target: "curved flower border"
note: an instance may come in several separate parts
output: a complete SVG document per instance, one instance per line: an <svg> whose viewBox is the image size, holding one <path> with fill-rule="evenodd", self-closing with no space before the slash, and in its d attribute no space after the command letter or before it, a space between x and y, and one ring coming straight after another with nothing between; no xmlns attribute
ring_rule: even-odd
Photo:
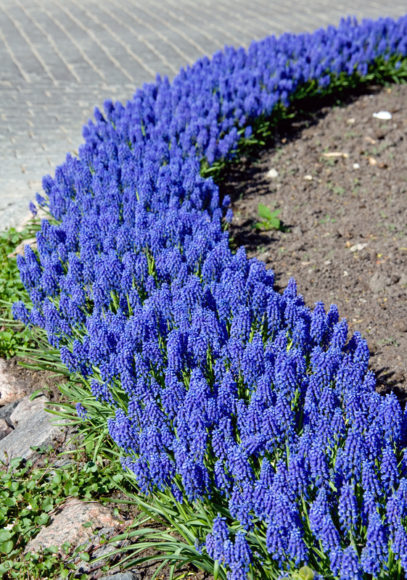
<svg viewBox="0 0 407 580"><path fill-rule="evenodd" d="M248 50L228 48L185 69L171 83L165 78L143 86L125 106L108 101L83 130L85 140L77 158L68 155L53 177L43 178L45 196L37 194L38 204L49 209L53 220L43 220L37 237L38 255L27 246L17 263L32 304L15 303L13 316L45 330L50 344L59 349L66 367L86 380L93 398L108 411L108 430L122 452L122 466L133 474L140 491L152 497L165 494L180 506L206 505L210 526L196 535L197 549L219 563L229 578L272 577L307 564L326 578L399 578L407 566L407 463L404 455L407 419L394 395L377 395L366 342L357 332L348 340L348 327L333 304L326 313L323 303L307 309L293 279L281 295L273 289L274 274L256 259L248 260L242 248L232 253L225 224L231 219L230 199L220 200L217 186L209 175L214 163L234 157L239 145L259 139L266 122L294 99L389 73L396 78L403 76L407 53L407 16L398 20L342 21L339 27L302 35L287 34L252 43ZM80 400L77 413L85 418L90 412Z"/></svg>

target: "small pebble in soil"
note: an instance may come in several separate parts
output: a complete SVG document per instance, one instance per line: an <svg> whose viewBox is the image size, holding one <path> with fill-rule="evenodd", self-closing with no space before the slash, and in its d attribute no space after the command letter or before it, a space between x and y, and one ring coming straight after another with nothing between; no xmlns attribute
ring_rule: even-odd
<svg viewBox="0 0 407 580"><path fill-rule="evenodd" d="M276 169L272 168L267 172L267 177L274 179L278 177L278 173Z"/></svg>
<svg viewBox="0 0 407 580"><path fill-rule="evenodd" d="M353 252L355 252L363 250L368 244L366 243L359 243L350 247L350 251Z"/></svg>
<svg viewBox="0 0 407 580"><path fill-rule="evenodd" d="M373 117L382 120L388 120L392 119L392 115L390 112L386 111L380 111L377 113L373 113Z"/></svg>

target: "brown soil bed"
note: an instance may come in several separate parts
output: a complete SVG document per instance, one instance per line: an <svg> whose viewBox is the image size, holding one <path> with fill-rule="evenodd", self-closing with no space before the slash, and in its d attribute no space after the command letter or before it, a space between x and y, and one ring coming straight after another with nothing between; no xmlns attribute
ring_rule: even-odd
<svg viewBox="0 0 407 580"><path fill-rule="evenodd" d="M358 330L366 337L371 351L371 368L377 373L379 391L394 390L404 402L407 398L407 85L386 87L372 87L341 102L310 103L292 122L281 125L275 129L271 146L245 158L225 172L220 186L221 194L231 194L234 218L230 229L233 243L245 246L249 257L257 256L275 271L277 288L283 288L291 276L296 279L299 291L311 307L321 299L327 307L336 302L341 316L347 319L351 332ZM280 216L286 230L259 231L255 229L259 203L281 210ZM389 111L392 115L391 120L381 120L372 116L379 111Z"/></svg>

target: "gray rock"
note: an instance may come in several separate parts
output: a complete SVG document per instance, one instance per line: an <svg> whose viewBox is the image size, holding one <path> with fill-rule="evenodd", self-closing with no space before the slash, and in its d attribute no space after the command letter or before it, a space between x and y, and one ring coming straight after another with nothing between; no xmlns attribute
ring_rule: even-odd
<svg viewBox="0 0 407 580"><path fill-rule="evenodd" d="M41 395L30 401L30 396L26 396L20 401L18 403L15 408L9 416L10 420L14 427L17 427L18 424L23 423L28 420L31 416L40 411L45 409L45 404L48 400L45 395Z"/></svg>
<svg viewBox="0 0 407 580"><path fill-rule="evenodd" d="M32 447L46 446L51 444L60 438L62 440L65 428L54 424L59 420L45 411L46 397L42 396L33 401L29 401L29 397L24 398L16 407L12 413L9 420L15 428L15 429L0 441L0 460L11 459L15 457L20 457L28 459L34 456L35 452Z"/></svg>
<svg viewBox="0 0 407 580"><path fill-rule="evenodd" d="M136 571L131 571L129 572L117 573L109 576L109 575L104 576L99 579L100 580L141 580L142 577L140 573Z"/></svg>

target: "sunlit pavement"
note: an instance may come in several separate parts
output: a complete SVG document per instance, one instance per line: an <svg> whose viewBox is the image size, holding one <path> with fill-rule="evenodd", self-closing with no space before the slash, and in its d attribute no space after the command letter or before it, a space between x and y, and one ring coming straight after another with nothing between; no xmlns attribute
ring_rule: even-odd
<svg viewBox="0 0 407 580"><path fill-rule="evenodd" d="M354 15L358 18L388 16L396 18L407 12L405 0L386 4L364 0L356 4L350 0L334 3L329 0L308 0L304 2L289 0L202 0L198 3L193 0L104 0L81 2L74 0L0 0L0 230L20 223L28 213L28 204L41 189L42 176L55 171L56 166L64 161L67 152L74 152L82 142L81 128L91 116L95 105L100 106L106 98L127 101L144 82L154 81L156 73L173 77L181 67L192 63L205 54L210 55L227 45L248 46L250 42L272 34L307 32L331 24L336 25L342 16Z"/></svg>

